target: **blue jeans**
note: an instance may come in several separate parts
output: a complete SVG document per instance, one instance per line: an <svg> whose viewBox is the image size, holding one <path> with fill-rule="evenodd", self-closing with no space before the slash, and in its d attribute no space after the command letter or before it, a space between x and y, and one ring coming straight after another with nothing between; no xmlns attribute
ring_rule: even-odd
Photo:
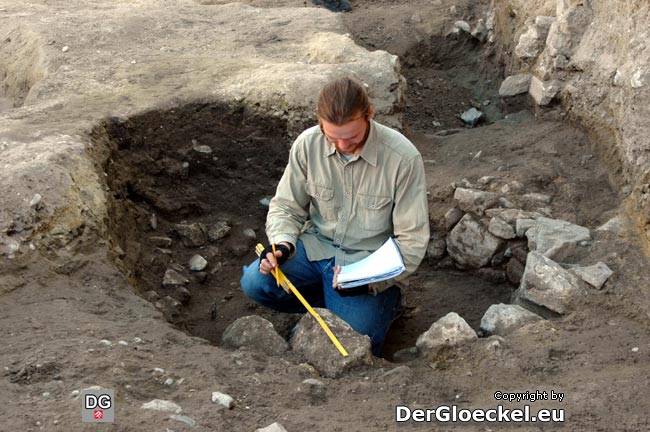
<svg viewBox="0 0 650 432"><path fill-rule="evenodd" d="M358 333L370 336L373 354L378 356L391 323L396 316L400 303L400 289L395 285L377 295L365 294L355 296L341 297L332 286L334 258L317 261L309 261L302 241L297 242L295 254L280 268L312 307L326 308L348 323ZM277 287L275 279L271 274L265 275L259 272L259 258L243 269L241 284L244 294L253 301L277 311L288 313L306 313L305 309L295 296L286 293L282 287Z"/></svg>

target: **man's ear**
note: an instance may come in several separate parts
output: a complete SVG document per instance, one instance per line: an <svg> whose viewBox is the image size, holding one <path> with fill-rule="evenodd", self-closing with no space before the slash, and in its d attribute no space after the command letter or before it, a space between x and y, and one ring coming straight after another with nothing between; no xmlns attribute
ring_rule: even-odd
<svg viewBox="0 0 650 432"><path fill-rule="evenodd" d="M366 120L368 120L368 121L372 119L374 115L374 107L371 105L369 105L366 115Z"/></svg>

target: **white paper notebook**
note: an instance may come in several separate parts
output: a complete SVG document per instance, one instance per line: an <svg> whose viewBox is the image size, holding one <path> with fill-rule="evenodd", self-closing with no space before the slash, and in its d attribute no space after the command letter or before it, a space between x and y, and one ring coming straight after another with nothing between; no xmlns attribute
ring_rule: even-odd
<svg viewBox="0 0 650 432"><path fill-rule="evenodd" d="M405 269L402 257L398 247L394 239L390 237L380 248L364 259L352 264L343 267L338 277L338 281L342 288L351 288L362 285L385 280L392 278L402 273Z"/></svg>

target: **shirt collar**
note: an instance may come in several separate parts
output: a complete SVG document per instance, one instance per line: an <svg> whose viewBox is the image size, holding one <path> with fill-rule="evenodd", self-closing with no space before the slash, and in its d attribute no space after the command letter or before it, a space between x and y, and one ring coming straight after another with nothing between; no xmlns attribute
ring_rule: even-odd
<svg viewBox="0 0 650 432"><path fill-rule="evenodd" d="M376 126L374 120L370 120L369 124L370 128L367 139L364 145L359 153L359 157L364 159L368 163L373 166L377 166L378 147L377 142L377 135ZM334 144L327 142L328 144L327 149L325 155L328 157L333 155L337 152Z"/></svg>
<svg viewBox="0 0 650 432"><path fill-rule="evenodd" d="M366 141L359 154L359 156L372 166L376 166L377 162L378 150L376 125L374 121L370 119L369 124L370 130Z"/></svg>

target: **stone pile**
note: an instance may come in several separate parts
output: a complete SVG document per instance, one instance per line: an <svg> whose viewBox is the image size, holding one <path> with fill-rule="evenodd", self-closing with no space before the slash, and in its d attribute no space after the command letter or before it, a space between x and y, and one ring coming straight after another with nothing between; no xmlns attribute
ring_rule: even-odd
<svg viewBox="0 0 650 432"><path fill-rule="evenodd" d="M454 185L455 207L445 213L444 220L437 225L444 228L446 232L434 232L428 250L429 262L445 263L447 253L457 268L473 272L482 277L494 282L509 281L519 287L513 295L513 302L545 317L566 313L572 309L577 301L588 293L590 288L601 289L613 272L603 262L583 267L566 263L587 257L592 240L590 229L565 221L551 218L549 209L545 206L551 203L551 196L539 193L525 193L523 184L515 181L504 183L494 176L487 176L478 180L475 185L464 179L460 183L462 187ZM512 330L511 321L519 324L530 321L531 317L509 304L495 309L486 314L483 330L491 334L506 334Z"/></svg>
<svg viewBox="0 0 650 432"><path fill-rule="evenodd" d="M523 185L517 181L503 182L495 177L485 176L473 184L464 179L461 183L462 187L453 184L455 206L447 211L439 226L444 228L445 232L433 232L427 258L431 261L441 260L447 252L457 267L466 270L470 270L498 281L508 280L515 284L519 283L525 267L528 250L536 251L551 259L562 261L582 252L580 248L589 247L591 240L590 231L584 227L549 217L550 211L546 206L552 201L550 196L539 193L524 193Z"/></svg>
<svg viewBox="0 0 650 432"><path fill-rule="evenodd" d="M290 341L292 351L299 354L323 376L333 378L340 376L345 373L373 365L370 338L357 333L345 322L327 309L315 308L318 313L338 339L348 353L347 357L342 356L315 319L309 314L305 314L298 323L296 330ZM223 345L229 348L239 348L244 347L277 356L283 354L289 349L289 345L274 329L273 324L260 316L247 316L238 319L225 330L222 341ZM308 380L302 383L306 393L311 394L314 403L324 397L324 388L315 380Z"/></svg>
<svg viewBox="0 0 650 432"><path fill-rule="evenodd" d="M206 223L196 222L192 223L182 222L175 224L164 233L159 233L161 230L156 216L152 213L150 221L150 227L154 232L144 244L143 248L151 250L145 257L146 264L155 268L160 267L165 268L158 292L154 290L148 291L145 297L169 317L176 317L180 312L180 308L190 302L192 297L191 288L197 284L203 284L207 281L209 274L219 271L221 264L212 262L219 251L217 245L231 233L231 226L227 221L219 220L212 223ZM252 245L256 240L256 232L251 228L245 228L241 234L245 241L241 246L245 253L251 250ZM190 259L184 262L176 262L173 257L177 248L197 250L199 252L192 255Z"/></svg>
<svg viewBox="0 0 650 432"><path fill-rule="evenodd" d="M575 52L585 32L592 20L593 13L589 7L585 7L581 4L573 5L563 0L558 0L556 10L556 16L538 16L527 18L525 30L519 34L514 51L515 56L520 60L524 67L534 73L511 75L504 80L499 91L501 97L511 97L520 94L527 93L538 106L545 106L550 104L565 86L560 79L564 77L563 72L572 68L572 63Z"/></svg>

